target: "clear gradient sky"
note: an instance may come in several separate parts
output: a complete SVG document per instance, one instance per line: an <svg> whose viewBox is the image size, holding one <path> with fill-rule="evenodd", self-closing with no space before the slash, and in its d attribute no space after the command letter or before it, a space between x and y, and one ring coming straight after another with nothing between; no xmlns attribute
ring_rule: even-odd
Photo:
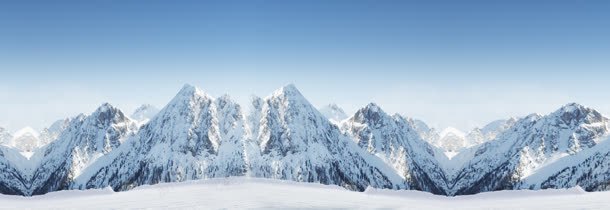
<svg viewBox="0 0 610 210"><path fill-rule="evenodd" d="M379 1L338 0L276 1L136 1L132 0L66 1L18 1L0 1L0 126L15 130L27 125L40 129L57 119L91 111L105 101L130 112L143 102L163 107L185 83L195 84L215 97L227 93L242 104L247 103L251 94L265 96L285 84L294 83L315 106L336 103L351 113L370 102L376 102L387 111L421 119L436 127L452 126L467 130L496 119L525 115L534 112L546 114L569 102L578 102L610 115L610 0L501 1L497 0L463 1Z"/></svg>

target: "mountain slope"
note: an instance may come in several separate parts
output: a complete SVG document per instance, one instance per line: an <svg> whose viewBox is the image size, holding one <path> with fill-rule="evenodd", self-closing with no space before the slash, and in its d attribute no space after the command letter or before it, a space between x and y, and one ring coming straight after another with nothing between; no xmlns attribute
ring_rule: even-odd
<svg viewBox="0 0 610 210"><path fill-rule="evenodd" d="M251 110L254 114L247 118L253 122L245 123L240 107L226 96L216 99L210 97L197 88L186 85L168 105L147 124L143 126L137 135L111 154L99 159L89 170L78 178L73 187L78 188L99 188L110 186L117 190L126 190L139 185L207 178L234 176L252 176L341 185L351 189L363 190L368 186L393 188L399 187L400 181L397 175L386 175L383 170L390 171L383 163L374 157L363 152L344 136L307 102L293 86L284 87L265 100L253 99L253 106L257 109Z"/></svg>
<svg viewBox="0 0 610 210"><path fill-rule="evenodd" d="M398 173L404 178L409 188L419 190L428 191L437 194L443 194L447 191L446 180L444 173L439 165L435 156L439 153L421 138L413 126L413 121L404 118L399 115L389 116L375 104L372 103L359 110L351 117L347 120L343 121L341 125L342 130L354 139L361 148L374 155L380 157Z"/></svg>
<svg viewBox="0 0 610 210"><path fill-rule="evenodd" d="M610 140L606 139L589 150L572 155L568 155L561 158L552 163L540 168L533 174L523 179L518 185L518 189L536 189L559 188L567 188L579 186L588 191L593 191L610 190L610 160Z"/></svg>
<svg viewBox="0 0 610 210"><path fill-rule="evenodd" d="M501 134L494 140L483 144L476 151L473 158L457 173L452 187L455 194L471 194L479 192L517 188L520 180L532 174L539 168L565 155L572 155L588 149L596 145L600 138L608 133L608 119L593 109L576 104L569 104L546 116L531 115L516 122L511 129Z"/></svg>
<svg viewBox="0 0 610 210"><path fill-rule="evenodd" d="M291 84L276 91L270 96L265 98L262 108L262 116L258 136L254 142L259 143L260 155L254 153L249 157L250 163L250 175L258 177L275 178L306 182L315 182L338 185L349 189L362 191L369 186L383 188L399 188L403 186L402 179L379 159L363 151L346 136L342 135L337 126L331 123L302 96L300 92Z"/></svg>
<svg viewBox="0 0 610 210"><path fill-rule="evenodd" d="M31 169L31 187L27 193L35 195L68 188L73 179L79 175L84 169L99 157L104 155L119 147L122 142L136 131L137 127L134 121L125 116L120 110L108 104L104 104L89 116L81 115L73 119L63 133L55 141L44 147L33 156L31 162L34 168Z"/></svg>
<svg viewBox="0 0 610 210"><path fill-rule="evenodd" d="M125 143L121 148L99 160L75 182L74 188L100 188L111 185L115 190L126 190L141 185L215 177L239 176L244 174L243 147L240 141L243 135L244 125L240 107L225 96L215 100L197 88L186 84L169 104L146 124L142 126L137 136Z"/></svg>
<svg viewBox="0 0 610 210"><path fill-rule="evenodd" d="M26 195L26 192L29 186L29 181L22 171L19 165L23 165L27 160L15 149L0 145L0 194L21 195Z"/></svg>

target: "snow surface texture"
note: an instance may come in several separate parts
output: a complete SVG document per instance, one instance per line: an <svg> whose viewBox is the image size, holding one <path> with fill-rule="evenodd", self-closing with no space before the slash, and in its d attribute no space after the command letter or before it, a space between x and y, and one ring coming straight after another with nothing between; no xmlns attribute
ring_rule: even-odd
<svg viewBox="0 0 610 210"><path fill-rule="evenodd" d="M608 190L610 185L610 158L608 134L608 119L593 109L576 104L569 104L546 116L535 114L518 119L498 121L468 134L463 134L451 129L438 133L421 121L385 113L378 105L371 103L340 122L332 122L306 100L294 85L286 85L265 98L253 97L248 114L227 95L213 98L198 88L186 84L162 110L135 120L109 104L104 104L91 114L58 121L40 134L50 143L32 150L32 157L27 157L16 147L0 146L0 192L4 194L38 195L60 190L111 188L116 191L130 190L138 186L169 182L241 176L266 178L337 185L350 190L363 191L368 188L421 190L441 195L461 195L500 190L521 189L570 188L579 186L588 191ZM428 143L435 139L448 139L440 137L457 136L461 139L450 159L447 155L448 149ZM14 137L0 128L0 138ZM138 113L152 108L145 106Z"/></svg>
<svg viewBox="0 0 610 210"><path fill-rule="evenodd" d="M608 199L610 192L585 193L579 188L537 191L506 191L483 193L472 196L449 197L433 195L426 192L381 190L369 188L364 192L349 191L339 187L319 184L252 178L228 178L176 183L170 183L151 186L142 186L126 192L114 192L109 188L81 191L68 191L54 192L41 196L27 197L0 195L1 209L13 209L17 207L24 209L169 209L328 209L560 209L610 209L610 203Z"/></svg>

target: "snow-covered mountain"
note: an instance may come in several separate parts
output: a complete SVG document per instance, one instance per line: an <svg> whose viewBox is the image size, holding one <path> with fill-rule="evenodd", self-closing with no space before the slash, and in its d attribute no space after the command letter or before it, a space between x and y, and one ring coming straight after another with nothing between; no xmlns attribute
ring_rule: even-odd
<svg viewBox="0 0 610 210"><path fill-rule="evenodd" d="M261 101L256 99L253 103L255 107L260 107L260 119L253 119L259 123L251 123L247 132L245 120L240 107L227 96L214 99L197 88L186 85L167 106L139 131L138 135L115 152L101 159L75 182L75 188L101 188L109 185L118 190L129 189L138 185L206 178L236 176L253 176L340 185L352 189L363 190L368 186L391 188L401 187L401 179L395 174L389 173L389 168L379 160L361 150L324 117L300 95L294 86L290 85L277 91L271 96ZM258 130L258 134L253 134L253 130Z"/></svg>
<svg viewBox="0 0 610 210"><path fill-rule="evenodd" d="M569 188L578 185L589 191L608 190L610 181L610 143L608 131L608 119L595 110L578 104L569 104L546 116L534 114L522 118L497 121L466 134L454 128L438 132L421 121L386 113L377 105L372 103L360 109L352 116L340 122L332 122L318 110L292 85L284 86L265 98L252 97L247 114L227 94L215 99L196 87L185 85L167 105L146 122L134 120L115 107L105 103L92 113L58 121L41 132L38 143L29 150L34 155L28 158L12 143L15 138L4 129L0 129L0 138L10 146L0 146L0 194L37 195L59 190L111 187L115 190L128 190L140 185L234 176L259 177L336 185L353 190L362 191L369 187L377 188L421 190L444 195L471 194L488 191L512 189ZM449 150L457 155L449 159L446 155Z"/></svg>
<svg viewBox="0 0 610 210"><path fill-rule="evenodd" d="M350 189L363 191L368 186L384 188L404 188L403 180L381 160L359 148L351 139L341 133L337 126L331 123L314 107L309 103L293 85L288 85L276 91L270 96L264 99L262 109L259 132L254 141L260 149L260 155L248 156L250 164L249 168L251 176L285 179L297 181L315 182L339 185Z"/></svg>
<svg viewBox="0 0 610 210"><path fill-rule="evenodd" d="M126 116L118 109L108 104L104 104L90 115L80 115L72 120L68 126L56 140L44 147L32 157L33 167L31 170L31 187L25 194L43 194L51 191L68 189L70 183L83 172L86 168L100 157L105 155L117 148L129 137L136 132L137 127L136 123Z"/></svg>
<svg viewBox="0 0 610 210"><path fill-rule="evenodd" d="M390 165L406 182L409 189L413 189L432 192L438 194L444 194L447 190L446 179L435 155L442 154L438 152L420 137L413 125L415 123L397 114L391 116L387 114L379 107L376 104L372 103L359 110L351 117L347 120L343 121L341 125L342 130L354 139L354 140L361 148L374 155L382 158L386 164Z"/></svg>
<svg viewBox="0 0 610 210"><path fill-rule="evenodd" d="M577 186L581 187L588 191L593 191L610 190L610 140L606 138L597 145L588 150L583 151L573 155L568 155L543 166L536 170L536 173L522 179L516 189L536 189L559 188L567 188Z"/></svg>
<svg viewBox="0 0 610 210"><path fill-rule="evenodd" d="M514 117L506 120L496 120L480 128L476 128L467 133L464 132L456 128L448 127L439 132L433 128L429 128L423 121L418 120L414 120L416 129L422 138L434 146L445 150L445 154L451 158L455 155L465 150L465 149L481 145L481 144L496 138L496 136L502 133L514 125L517 120Z"/></svg>
<svg viewBox="0 0 610 210"><path fill-rule="evenodd" d="M144 104L139 107L132 113L130 117L134 120L135 120L141 125L146 123L156 115L160 110L157 108L149 104Z"/></svg>
<svg viewBox="0 0 610 210"><path fill-rule="evenodd" d="M521 180L535 173L539 169L559 159L574 155L587 150L596 145L608 132L608 119L595 110L581 105L572 103L564 106L558 110L546 116L534 114L518 120L510 129L497 136L495 140L485 143L476 149L474 156L455 176L451 194L472 194L480 192L518 188ZM458 155L469 155L465 153Z"/></svg>
<svg viewBox="0 0 610 210"><path fill-rule="evenodd" d="M243 175L246 167L243 161L244 148L241 143L244 123L240 107L225 96L215 100L196 87L185 85L167 106L140 128L139 134L126 142L121 148L99 160L77 179L73 187L78 188L102 188L109 185L116 190L125 190L141 185L215 177L238 176Z"/></svg>
<svg viewBox="0 0 610 210"><path fill-rule="evenodd" d="M341 122L343 120L348 118L347 114L346 114L342 108L335 104L329 104L325 106L320 108L319 110L322 114L324 116L333 123L337 124Z"/></svg>

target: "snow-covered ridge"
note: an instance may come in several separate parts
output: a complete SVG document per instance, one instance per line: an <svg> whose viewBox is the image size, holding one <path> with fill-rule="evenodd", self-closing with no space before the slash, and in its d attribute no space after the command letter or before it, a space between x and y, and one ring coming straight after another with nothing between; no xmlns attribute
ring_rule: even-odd
<svg viewBox="0 0 610 210"><path fill-rule="evenodd" d="M253 97L248 114L226 94L216 98L191 85L185 85L165 107L146 118L145 122L132 119L110 104L103 104L90 115L81 115L56 122L40 134L50 143L33 150L32 158L24 158L15 147L0 146L0 192L5 194L36 195L61 190L111 188L118 191L129 190L141 185L238 176L267 178L334 185L356 191L363 191L368 188L420 190L443 195L459 195L511 189L569 188L580 185L587 191L608 190L610 178L607 165L610 153L604 143L608 135L608 119L593 109L577 104L569 104L548 115L533 115L494 122L466 134L455 129L447 129L440 133L423 122L396 114L388 114L377 104L371 103L339 122L332 122L320 111L314 107L294 85L283 86L265 98ZM0 137L13 136L0 129ZM137 113L153 109L144 105ZM447 158L447 151L455 152L455 157ZM446 142L437 145L434 141Z"/></svg>

